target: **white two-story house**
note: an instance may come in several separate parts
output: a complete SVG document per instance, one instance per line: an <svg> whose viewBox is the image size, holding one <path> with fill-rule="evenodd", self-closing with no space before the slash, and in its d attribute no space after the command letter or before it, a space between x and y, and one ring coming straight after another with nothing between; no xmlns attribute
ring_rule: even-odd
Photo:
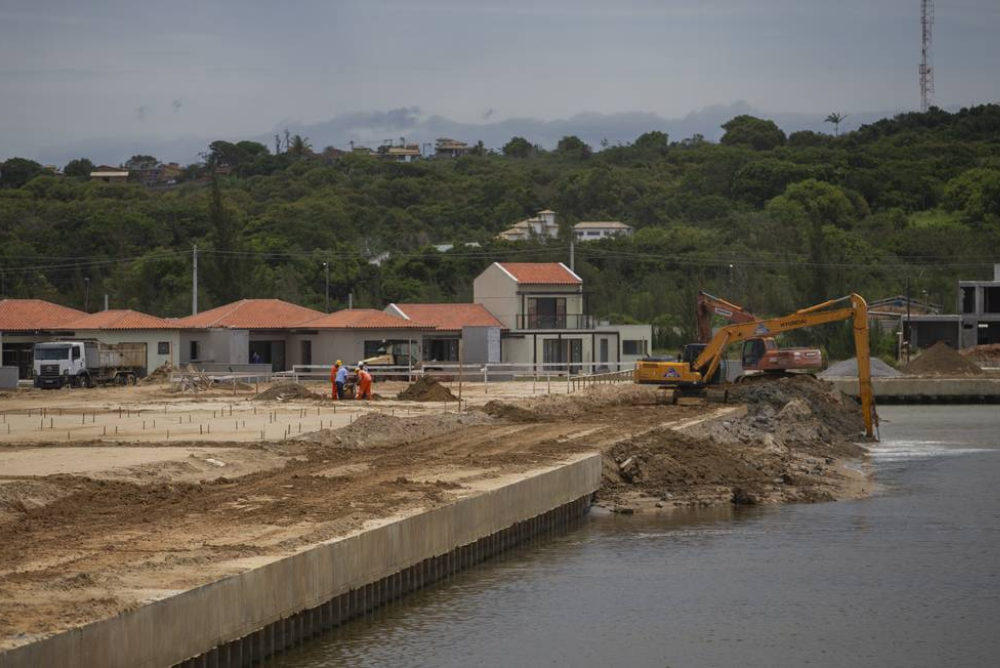
<svg viewBox="0 0 1000 668"><path fill-rule="evenodd" d="M573 373L631 368L635 361L650 353L652 338L651 325L612 325L600 322L588 312L582 279L562 263L492 263L474 282L474 302L483 306L504 325L501 350L503 362L531 365L544 364L548 370Z"/></svg>

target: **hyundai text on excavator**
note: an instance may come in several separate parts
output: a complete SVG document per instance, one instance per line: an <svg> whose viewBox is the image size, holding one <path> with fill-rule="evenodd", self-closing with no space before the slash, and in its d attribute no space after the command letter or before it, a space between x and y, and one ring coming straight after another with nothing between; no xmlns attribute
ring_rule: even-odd
<svg viewBox="0 0 1000 668"><path fill-rule="evenodd" d="M682 389L700 389L725 379L720 372L724 351L729 344L838 321L851 320L858 364L859 390L866 435L872 438L877 419L871 381L867 304L861 296L853 293L848 296L796 311L787 316L728 325L721 328L707 344L689 344L680 360L645 359L637 362L633 378L636 383L657 385ZM687 354L690 347L704 345L696 357Z"/></svg>
<svg viewBox="0 0 1000 668"><path fill-rule="evenodd" d="M816 348L780 348L774 336L752 336L743 341L740 359L744 375L784 375L789 373L815 371L823 368L822 352ZM696 320L699 344L707 344L712 338L711 321L712 315L717 315L733 323L739 324L757 321L758 317L736 304L704 292L699 292L696 304Z"/></svg>

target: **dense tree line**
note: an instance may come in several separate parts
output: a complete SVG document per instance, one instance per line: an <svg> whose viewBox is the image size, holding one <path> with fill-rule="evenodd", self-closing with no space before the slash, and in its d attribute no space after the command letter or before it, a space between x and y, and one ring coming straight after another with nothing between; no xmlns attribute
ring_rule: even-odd
<svg viewBox="0 0 1000 668"><path fill-rule="evenodd" d="M954 310L956 279L983 277L1000 253L1000 105L985 105L950 114L938 109L901 115L836 136L812 132L786 134L771 121L742 115L729 121L719 144L697 136L676 141L651 130L630 144L596 151L576 137L566 137L550 152L516 136L496 154L479 148L459 159L396 163L368 155L313 150L306 138L276 138L275 151L257 142L213 142L202 162L186 167L182 184L167 188L89 183L90 160L76 159L59 178L29 160L14 158L3 164L0 179L0 271L4 296L39 297L82 307L87 277L93 295L110 294L111 304L166 315L185 315L190 303L192 246L198 245L204 270L200 303L206 307L240 297L278 297L322 309L326 296L324 262L329 262L332 307L345 305L351 292L357 305L383 306L388 301L457 301L470 299L472 278L493 259L568 260L570 225L581 220L620 220L636 228L635 236L577 244L575 265L587 282L589 311L613 320L655 322L660 346L676 345L690 334L694 295L700 288L736 300L763 314L775 314L855 291L871 299L911 291ZM564 238L513 244L495 240L497 232L545 207L558 211ZM824 336L828 345L842 348L850 339L834 328ZM452 251L438 252L431 243L456 243Z"/></svg>

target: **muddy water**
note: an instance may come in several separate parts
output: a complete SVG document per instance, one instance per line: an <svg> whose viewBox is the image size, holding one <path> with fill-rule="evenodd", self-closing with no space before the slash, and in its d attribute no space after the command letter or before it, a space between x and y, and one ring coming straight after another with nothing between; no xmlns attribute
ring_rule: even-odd
<svg viewBox="0 0 1000 668"><path fill-rule="evenodd" d="M884 489L873 499L819 505L627 517L593 515L580 526L422 592L291 653L275 664L286 667L382 666L993 666L1000 654L1000 410L986 407L883 407L883 443L874 451L874 466Z"/></svg>

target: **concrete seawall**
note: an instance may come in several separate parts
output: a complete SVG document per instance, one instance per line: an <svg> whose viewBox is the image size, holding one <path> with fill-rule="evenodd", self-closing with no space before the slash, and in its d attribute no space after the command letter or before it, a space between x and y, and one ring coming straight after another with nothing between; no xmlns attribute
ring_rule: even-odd
<svg viewBox="0 0 1000 668"><path fill-rule="evenodd" d="M1000 378L989 378L975 377L965 378L894 377L890 378L872 378L872 384L876 400L883 403L1000 403ZM857 397L859 392L857 378L823 378L833 383L841 391L850 396Z"/></svg>
<svg viewBox="0 0 1000 668"><path fill-rule="evenodd" d="M428 511L381 521L353 534L321 543L291 556L273 559L250 558L242 561L247 571L156 601L120 615L0 653L0 668L59 666L66 668L187 665L196 666L244 666L261 660L381 604L473 564L585 512L601 480L602 456L590 453L564 464L489 483L470 495Z"/></svg>

